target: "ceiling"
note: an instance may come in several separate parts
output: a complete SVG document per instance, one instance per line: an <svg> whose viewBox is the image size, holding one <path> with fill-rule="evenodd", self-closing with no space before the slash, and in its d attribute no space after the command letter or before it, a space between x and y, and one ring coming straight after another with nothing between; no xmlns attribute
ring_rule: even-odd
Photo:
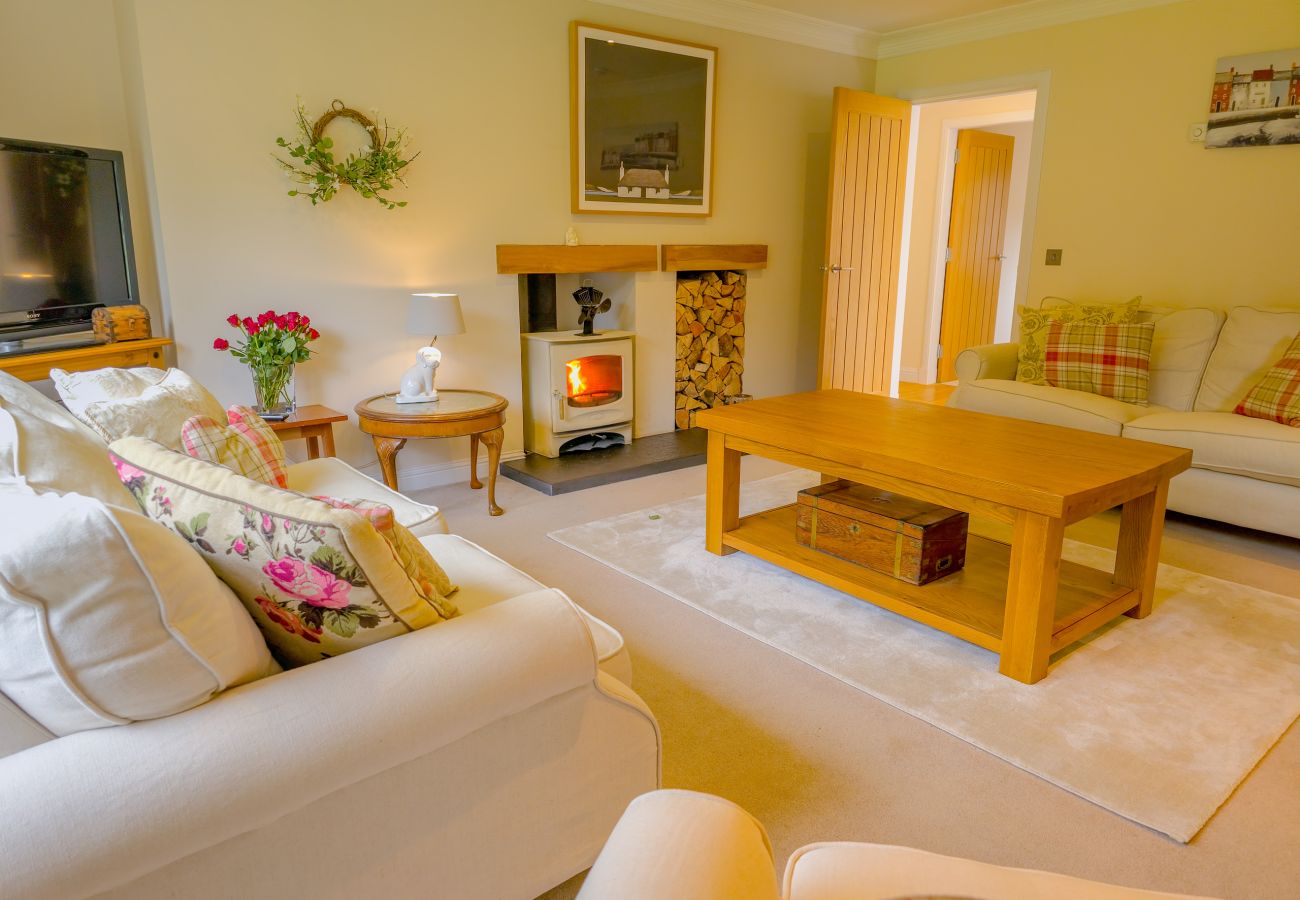
<svg viewBox="0 0 1300 900"><path fill-rule="evenodd" d="M896 0L757 0L756 4L883 34L900 29L935 23L957 17L997 10L1022 4L1024 0L907 0L903 3Z"/></svg>

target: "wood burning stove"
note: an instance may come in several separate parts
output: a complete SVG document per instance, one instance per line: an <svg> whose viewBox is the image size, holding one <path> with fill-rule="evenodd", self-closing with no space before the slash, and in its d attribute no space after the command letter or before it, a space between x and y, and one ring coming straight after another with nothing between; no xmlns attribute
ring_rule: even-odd
<svg viewBox="0 0 1300 900"><path fill-rule="evenodd" d="M525 421L525 448L551 458L573 450L632 441L633 402L633 333L615 330L588 336L565 331L524 334L526 390Z"/></svg>

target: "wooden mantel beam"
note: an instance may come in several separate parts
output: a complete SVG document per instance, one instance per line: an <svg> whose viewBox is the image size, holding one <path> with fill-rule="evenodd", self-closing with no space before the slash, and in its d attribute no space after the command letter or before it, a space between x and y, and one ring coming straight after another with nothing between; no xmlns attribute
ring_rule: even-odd
<svg viewBox="0 0 1300 900"><path fill-rule="evenodd" d="M662 248L662 269L666 271L699 270L746 270L767 268L768 246L764 244L696 244L690 245L664 244Z"/></svg>

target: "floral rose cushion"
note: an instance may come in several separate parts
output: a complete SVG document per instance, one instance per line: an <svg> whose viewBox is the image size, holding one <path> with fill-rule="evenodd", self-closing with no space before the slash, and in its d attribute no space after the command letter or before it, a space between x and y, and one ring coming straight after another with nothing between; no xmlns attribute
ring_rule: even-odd
<svg viewBox="0 0 1300 900"><path fill-rule="evenodd" d="M1135 322L1139 313L1141 298L1137 297L1122 305L1093 305L1071 304L1036 309L1026 306L1017 307L1020 324L1018 359L1016 381L1037 384L1047 384L1044 366L1046 340L1048 329L1054 322L1095 325L1124 324Z"/></svg>
<svg viewBox="0 0 1300 900"><path fill-rule="evenodd" d="M224 466L256 481L283 488L288 487L283 444L270 426L249 407L232 405L226 412L227 425L204 415L190 417L181 427L181 448L189 456Z"/></svg>
<svg viewBox="0 0 1300 900"><path fill-rule="evenodd" d="M394 509L386 504L362 499L341 499L318 495L317 499L339 509L349 509L367 518L387 543L400 564L407 573L425 592L445 597L450 596L457 588L429 552L410 530L396 521Z"/></svg>
<svg viewBox="0 0 1300 900"><path fill-rule="evenodd" d="M1298 334L1283 355L1235 407L1234 413L1245 416L1266 419L1294 427L1300 427L1300 334Z"/></svg>
<svg viewBox="0 0 1300 900"><path fill-rule="evenodd" d="M110 445L110 456L119 476L147 516L170 527L190 544L245 605L283 665L296 666L332 656L449 619L459 614L434 579L413 579L369 519L356 511L252 481L222 466L195 459L142 438L124 438Z"/></svg>

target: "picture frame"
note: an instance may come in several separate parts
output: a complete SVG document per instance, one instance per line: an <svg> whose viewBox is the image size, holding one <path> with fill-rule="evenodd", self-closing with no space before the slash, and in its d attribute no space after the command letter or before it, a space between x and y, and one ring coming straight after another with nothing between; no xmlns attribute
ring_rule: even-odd
<svg viewBox="0 0 1300 900"><path fill-rule="evenodd" d="M707 217L713 213L714 142L717 48L577 21L570 28L571 199L573 213Z"/></svg>
<svg viewBox="0 0 1300 900"><path fill-rule="evenodd" d="M1300 144L1300 47L1291 49L1221 57L1217 62L1209 103L1207 127L1204 146L1210 149Z"/></svg>

